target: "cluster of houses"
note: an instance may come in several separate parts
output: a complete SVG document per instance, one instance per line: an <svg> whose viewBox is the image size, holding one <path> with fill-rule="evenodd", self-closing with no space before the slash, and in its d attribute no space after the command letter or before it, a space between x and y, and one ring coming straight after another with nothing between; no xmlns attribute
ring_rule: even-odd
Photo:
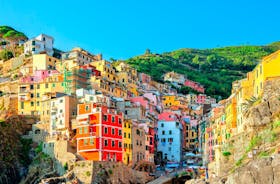
<svg viewBox="0 0 280 184"><path fill-rule="evenodd" d="M149 75L138 72L124 62L111 63L103 59L101 54L95 55L81 48L75 48L67 52L59 52L53 48L54 39L50 36L43 34L24 42L24 54L11 60L19 59L16 66L6 65L10 71L14 69L8 67L20 68L17 76L11 83L17 86L16 92L9 96L9 100L13 101L14 107L13 112L21 116L37 117L37 123L32 125L32 129L29 133L34 142L41 143L44 152L59 160L62 165L68 162L67 158L72 158L97 161L113 161L122 162L128 165L134 166L141 161L154 162L158 164L164 161L183 162L185 152L191 152L195 153L202 152L203 147L201 143L204 139L205 123L208 119L208 115L212 108L217 106L216 100L203 94L190 94L186 95L178 94L168 83L164 84L153 81ZM58 154L63 147L65 153ZM1 88L8 83L1 83ZM171 75L169 80L173 80ZM186 83L185 79L181 82Z"/></svg>
<svg viewBox="0 0 280 184"><path fill-rule="evenodd" d="M209 120L205 130L205 162L209 164L209 169L218 176L221 172L221 158L225 152L227 152L226 156L232 154L237 162L242 156L242 152L240 151L230 153L227 145L233 145L235 139L240 141L245 140L247 132L248 134L248 122L246 122L246 112L248 109L248 101L256 102L255 104L261 101L267 83L271 82L280 78L280 51L276 51L268 56L264 57L260 63L250 72L248 72L246 78L232 82L232 93L227 99L220 101L216 107L212 108L209 116ZM246 148L246 144L240 144L242 143L236 145L245 152ZM260 117L256 118L260 120Z"/></svg>
<svg viewBox="0 0 280 184"><path fill-rule="evenodd" d="M205 89L204 86L199 83L186 78L183 74L179 74L173 71L171 72L165 73L163 77L164 81L169 82L175 86L180 88L181 86L185 86L190 88L200 93L205 93Z"/></svg>

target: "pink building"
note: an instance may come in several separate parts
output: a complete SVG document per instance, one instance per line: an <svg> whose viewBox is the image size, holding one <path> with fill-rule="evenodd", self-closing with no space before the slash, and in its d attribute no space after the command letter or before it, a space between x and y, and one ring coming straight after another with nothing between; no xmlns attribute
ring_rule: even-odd
<svg viewBox="0 0 280 184"><path fill-rule="evenodd" d="M184 85L185 86L189 87L199 92L204 93L205 91L204 87L200 84L196 82L192 81L188 79L186 79Z"/></svg>
<svg viewBox="0 0 280 184"><path fill-rule="evenodd" d="M144 73L140 73L138 74L139 80L141 83L150 83L151 79L151 76L148 75Z"/></svg>
<svg viewBox="0 0 280 184"><path fill-rule="evenodd" d="M206 95L204 94L201 94L197 95L197 103L200 104L205 104L206 99Z"/></svg>
<svg viewBox="0 0 280 184"><path fill-rule="evenodd" d="M43 80L50 76L54 75L52 74L56 74L60 73L56 70L37 70L35 71L33 76L26 76L21 78L21 83L29 83L38 82Z"/></svg>

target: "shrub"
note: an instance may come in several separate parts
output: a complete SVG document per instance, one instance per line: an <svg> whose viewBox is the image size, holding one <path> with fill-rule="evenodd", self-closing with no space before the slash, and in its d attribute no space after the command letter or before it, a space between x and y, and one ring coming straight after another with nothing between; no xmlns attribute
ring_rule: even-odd
<svg viewBox="0 0 280 184"><path fill-rule="evenodd" d="M260 152L261 153L257 156L260 158L266 157L270 155L268 154L270 153L264 151Z"/></svg>
<svg viewBox="0 0 280 184"><path fill-rule="evenodd" d="M68 165L67 161L64 165L64 169L65 171L68 170Z"/></svg>
<svg viewBox="0 0 280 184"><path fill-rule="evenodd" d="M110 173L108 174L111 174L112 176L113 172L110 168L108 172Z"/></svg>
<svg viewBox="0 0 280 184"><path fill-rule="evenodd" d="M86 171L86 173L85 173L88 178L91 174L90 171Z"/></svg>
<svg viewBox="0 0 280 184"><path fill-rule="evenodd" d="M280 121L277 121L273 123L273 128L277 128L280 127Z"/></svg>
<svg viewBox="0 0 280 184"><path fill-rule="evenodd" d="M248 147L246 149L246 153L248 153L250 151L257 145L261 142L262 138L261 136L254 136L251 140Z"/></svg>
<svg viewBox="0 0 280 184"><path fill-rule="evenodd" d="M103 165L99 164L99 168L102 168L102 166Z"/></svg>
<svg viewBox="0 0 280 184"><path fill-rule="evenodd" d="M225 151L221 154L223 154L223 156L227 157L231 155L231 152L227 151Z"/></svg>

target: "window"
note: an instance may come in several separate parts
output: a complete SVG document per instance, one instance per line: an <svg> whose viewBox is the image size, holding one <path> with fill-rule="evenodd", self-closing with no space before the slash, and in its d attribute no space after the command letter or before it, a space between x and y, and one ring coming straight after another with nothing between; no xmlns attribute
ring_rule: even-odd
<svg viewBox="0 0 280 184"><path fill-rule="evenodd" d="M21 109L24 109L24 102L21 102Z"/></svg>
<svg viewBox="0 0 280 184"><path fill-rule="evenodd" d="M30 97L33 98L34 96L33 92L32 94L31 92Z"/></svg>
<svg viewBox="0 0 280 184"><path fill-rule="evenodd" d="M84 145L87 145L88 144L88 140L86 139L84 139Z"/></svg>
<svg viewBox="0 0 280 184"><path fill-rule="evenodd" d="M169 135L172 135L172 130L169 130Z"/></svg>
<svg viewBox="0 0 280 184"><path fill-rule="evenodd" d="M36 104L37 104L38 107L40 104L38 100Z"/></svg>
<svg viewBox="0 0 280 184"><path fill-rule="evenodd" d="M60 125L62 125L63 124L61 119L60 121Z"/></svg>
<svg viewBox="0 0 280 184"><path fill-rule="evenodd" d="M115 141L112 140L112 147L116 146L115 145Z"/></svg>
<svg viewBox="0 0 280 184"><path fill-rule="evenodd" d="M128 138L132 137L131 136L129 132L128 134Z"/></svg>
<svg viewBox="0 0 280 184"><path fill-rule="evenodd" d="M83 128L79 128L79 134L82 134L83 132Z"/></svg>
<svg viewBox="0 0 280 184"><path fill-rule="evenodd" d="M104 146L108 146L108 140L104 140Z"/></svg>
<svg viewBox="0 0 280 184"><path fill-rule="evenodd" d="M115 132L115 129L113 127L112 129L112 133L114 136Z"/></svg>
<svg viewBox="0 0 280 184"><path fill-rule="evenodd" d="M93 138L90 138L90 145L93 145L94 143Z"/></svg>
<svg viewBox="0 0 280 184"><path fill-rule="evenodd" d="M173 142L173 138L168 138L168 142L172 143Z"/></svg>
<svg viewBox="0 0 280 184"><path fill-rule="evenodd" d="M40 84L37 84L37 89L40 89Z"/></svg>
<svg viewBox="0 0 280 184"><path fill-rule="evenodd" d="M40 93L37 93L37 98L41 97L40 96Z"/></svg>
<svg viewBox="0 0 280 184"><path fill-rule="evenodd" d="M169 146L168 151L171 151L171 147L170 148Z"/></svg>
<svg viewBox="0 0 280 184"><path fill-rule="evenodd" d="M30 85L30 89L33 90L34 89L34 85Z"/></svg>
<svg viewBox="0 0 280 184"><path fill-rule="evenodd" d="M84 127L84 133L88 133L88 128L86 127Z"/></svg>
<svg viewBox="0 0 280 184"><path fill-rule="evenodd" d="M165 131L162 131L162 135L165 135Z"/></svg>
<svg viewBox="0 0 280 184"><path fill-rule="evenodd" d="M122 125L122 119L120 118L118 120L120 125L121 123Z"/></svg>
<svg viewBox="0 0 280 184"><path fill-rule="evenodd" d="M107 121L107 115L103 115L103 120L106 121Z"/></svg>
<svg viewBox="0 0 280 184"><path fill-rule="evenodd" d="M87 104L85 108L87 112L89 110L89 106Z"/></svg>
<svg viewBox="0 0 280 184"><path fill-rule="evenodd" d="M30 102L32 103L29 105L34 106L34 102Z"/></svg>
<svg viewBox="0 0 280 184"><path fill-rule="evenodd" d="M48 88L48 83L45 83L45 88Z"/></svg>
<svg viewBox="0 0 280 184"><path fill-rule="evenodd" d="M128 127L127 126L127 123L124 123L124 128Z"/></svg>
<svg viewBox="0 0 280 184"><path fill-rule="evenodd" d="M126 132L124 132L124 138L126 138Z"/></svg>
<svg viewBox="0 0 280 184"><path fill-rule="evenodd" d="M166 140L167 139L163 138L162 137L161 142L166 142Z"/></svg>
<svg viewBox="0 0 280 184"><path fill-rule="evenodd" d="M106 126L104 129L104 133L107 134L108 132L108 128Z"/></svg>
<svg viewBox="0 0 280 184"><path fill-rule="evenodd" d="M140 132L138 128L136 131L137 136L138 135L140 135Z"/></svg>
<svg viewBox="0 0 280 184"><path fill-rule="evenodd" d="M164 127L164 125L165 124L161 123L161 127Z"/></svg>
<svg viewBox="0 0 280 184"><path fill-rule="evenodd" d="M112 116L112 122L115 122L115 118L116 117Z"/></svg>
<svg viewBox="0 0 280 184"><path fill-rule="evenodd" d="M61 100L58 102L63 103L63 99L59 99Z"/></svg>
<svg viewBox="0 0 280 184"><path fill-rule="evenodd" d="M119 148L123 147L122 146L122 142L119 142Z"/></svg>
<svg viewBox="0 0 280 184"><path fill-rule="evenodd" d="M192 132L192 137L194 137L194 132Z"/></svg>
<svg viewBox="0 0 280 184"><path fill-rule="evenodd" d="M119 136L121 136L122 135L122 131L121 130L117 131L119 132Z"/></svg>

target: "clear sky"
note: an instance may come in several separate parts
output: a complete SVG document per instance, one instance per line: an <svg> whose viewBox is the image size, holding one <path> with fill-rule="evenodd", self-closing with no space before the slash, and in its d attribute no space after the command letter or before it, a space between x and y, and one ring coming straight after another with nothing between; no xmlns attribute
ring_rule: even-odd
<svg viewBox="0 0 280 184"><path fill-rule="evenodd" d="M55 47L66 51L71 49L77 45L93 53L102 53L106 59L112 58L123 59L144 53L146 48L150 48L152 52L158 53L175 50L181 48L210 48L220 46L240 45L249 44L265 44L280 40L280 15L279 10L280 4L280 0L164 0L63 0L47 0L43 1L27 0L0 0L0 25L9 25L23 32L29 37L33 37L41 33L49 34L55 38Z"/></svg>

